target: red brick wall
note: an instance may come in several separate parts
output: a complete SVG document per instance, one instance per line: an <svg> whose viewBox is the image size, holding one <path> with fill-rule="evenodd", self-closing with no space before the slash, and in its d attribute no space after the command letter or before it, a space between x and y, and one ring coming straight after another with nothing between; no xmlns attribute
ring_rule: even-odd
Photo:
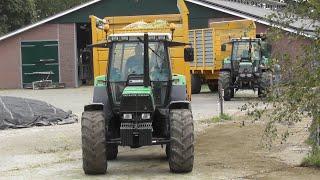
<svg viewBox="0 0 320 180"><path fill-rule="evenodd" d="M54 40L59 41L59 52L60 74L60 82L66 83L67 87L77 87L76 74L76 50L75 52L76 43L75 39L76 37L75 24L45 24L40 26L4 40L0 42L0 89L5 88L13 89L22 87L21 62L21 41L43 41Z"/></svg>
<svg viewBox="0 0 320 180"><path fill-rule="evenodd" d="M20 52L19 47L20 49L20 43L19 45L20 40L19 37L14 37L0 42L0 88L11 88L9 89L16 88L21 88L21 69L20 56Z"/></svg>
<svg viewBox="0 0 320 180"><path fill-rule="evenodd" d="M77 87L77 84L75 79L77 79L77 75L76 58L76 49L75 51L76 45L76 28L74 24L59 24L59 45L60 71L60 75L61 79L60 80L61 82L66 83L67 87Z"/></svg>
<svg viewBox="0 0 320 180"><path fill-rule="evenodd" d="M281 55L288 54L291 61L292 60L296 60L304 54L304 50L303 47L311 43L311 39L303 38L295 39L297 38L291 38L287 36L284 36L282 39L272 44L272 54L277 56L281 61Z"/></svg>

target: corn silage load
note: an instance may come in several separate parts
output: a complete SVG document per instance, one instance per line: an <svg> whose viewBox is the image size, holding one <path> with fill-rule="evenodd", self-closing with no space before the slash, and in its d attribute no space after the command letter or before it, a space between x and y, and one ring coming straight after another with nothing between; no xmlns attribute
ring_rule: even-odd
<svg viewBox="0 0 320 180"><path fill-rule="evenodd" d="M155 20L155 21L151 23L147 23L143 21L139 21L128 25L123 28L124 30L135 29L150 29L167 28L169 26L168 22L164 20Z"/></svg>

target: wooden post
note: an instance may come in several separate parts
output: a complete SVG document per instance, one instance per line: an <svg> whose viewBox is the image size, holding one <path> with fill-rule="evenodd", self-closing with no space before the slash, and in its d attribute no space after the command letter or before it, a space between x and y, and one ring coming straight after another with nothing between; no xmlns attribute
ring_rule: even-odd
<svg viewBox="0 0 320 180"><path fill-rule="evenodd" d="M220 115L221 117L224 113L224 108L223 110L224 102L224 89L223 88L219 88L219 97L220 111Z"/></svg>

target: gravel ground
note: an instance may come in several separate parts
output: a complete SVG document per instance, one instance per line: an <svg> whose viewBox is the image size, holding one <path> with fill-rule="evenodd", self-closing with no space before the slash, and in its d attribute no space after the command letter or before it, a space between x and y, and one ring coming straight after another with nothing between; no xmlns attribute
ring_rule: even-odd
<svg viewBox="0 0 320 180"><path fill-rule="evenodd" d="M19 178L25 179L38 178L61 179L106 179L106 175L109 179L179 179L319 179L320 171L315 169L296 167L296 164L288 164L286 158L278 158L290 153L291 162L300 162L303 152L292 154L288 146L280 147L272 152L263 149L259 146L263 129L263 123L254 123L241 118L243 113L238 108L248 101L254 101L258 100L251 92L246 91L238 93L233 101L225 102L225 111L234 117L233 121L212 124L212 122L203 120L219 114L217 95L209 93L204 93L192 96L192 106L196 127L195 161L193 173L184 174L171 174L165 156L165 152L160 146L146 147L138 149L120 148L118 159L114 161L110 161L108 165L108 174L103 176L85 176L82 171L80 123L62 126L38 127L28 129L10 130L0 131L0 179L12 179ZM43 100L65 110L71 110L76 114L80 116L84 105L91 102L92 87L83 87L85 88L37 91L29 90L0 90L0 95L15 96ZM241 121L246 121L245 126L241 126ZM289 142L294 144L298 142L294 139ZM302 144L301 135L298 143ZM301 145L300 150L304 148Z"/></svg>

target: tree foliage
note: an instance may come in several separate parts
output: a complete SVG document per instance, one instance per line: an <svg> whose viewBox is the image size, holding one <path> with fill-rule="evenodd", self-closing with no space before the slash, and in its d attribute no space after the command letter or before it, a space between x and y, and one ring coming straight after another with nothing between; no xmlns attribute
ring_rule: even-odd
<svg viewBox="0 0 320 180"><path fill-rule="evenodd" d="M33 0L0 0L0 34L4 34L10 31L12 31L25 25L33 22L36 16L35 11L35 5Z"/></svg>
<svg viewBox="0 0 320 180"><path fill-rule="evenodd" d="M286 9L270 16L270 22L274 24L277 28L272 28L269 33L270 40L277 42L286 39L293 42L297 40L307 42L294 49L301 52L296 57L284 52L281 54L274 54L272 62L281 64L281 81L274 85L273 89L265 100L266 108L262 110L255 105L251 106L250 114L260 119L264 113L268 112L268 123L266 129L266 136L271 139L278 137L286 138L289 134L288 131L280 135L277 130L277 123L285 124L289 127L293 124L299 122L304 118L309 117L312 121L310 129L310 136L309 140L315 152L319 149L319 143L320 105L320 0L298 1L289 1ZM296 28L297 32L293 33L284 32L277 27L281 26L286 28L294 23L302 27ZM247 110L249 105L242 108Z"/></svg>
<svg viewBox="0 0 320 180"><path fill-rule="evenodd" d="M56 14L58 12L63 11L72 7L88 1L89 0L35 0L35 4L36 8L37 19L42 19L49 16Z"/></svg>
<svg viewBox="0 0 320 180"><path fill-rule="evenodd" d="M90 0L0 0L0 35L2 35L32 23L40 20L64 10L68 9L72 7Z"/></svg>

